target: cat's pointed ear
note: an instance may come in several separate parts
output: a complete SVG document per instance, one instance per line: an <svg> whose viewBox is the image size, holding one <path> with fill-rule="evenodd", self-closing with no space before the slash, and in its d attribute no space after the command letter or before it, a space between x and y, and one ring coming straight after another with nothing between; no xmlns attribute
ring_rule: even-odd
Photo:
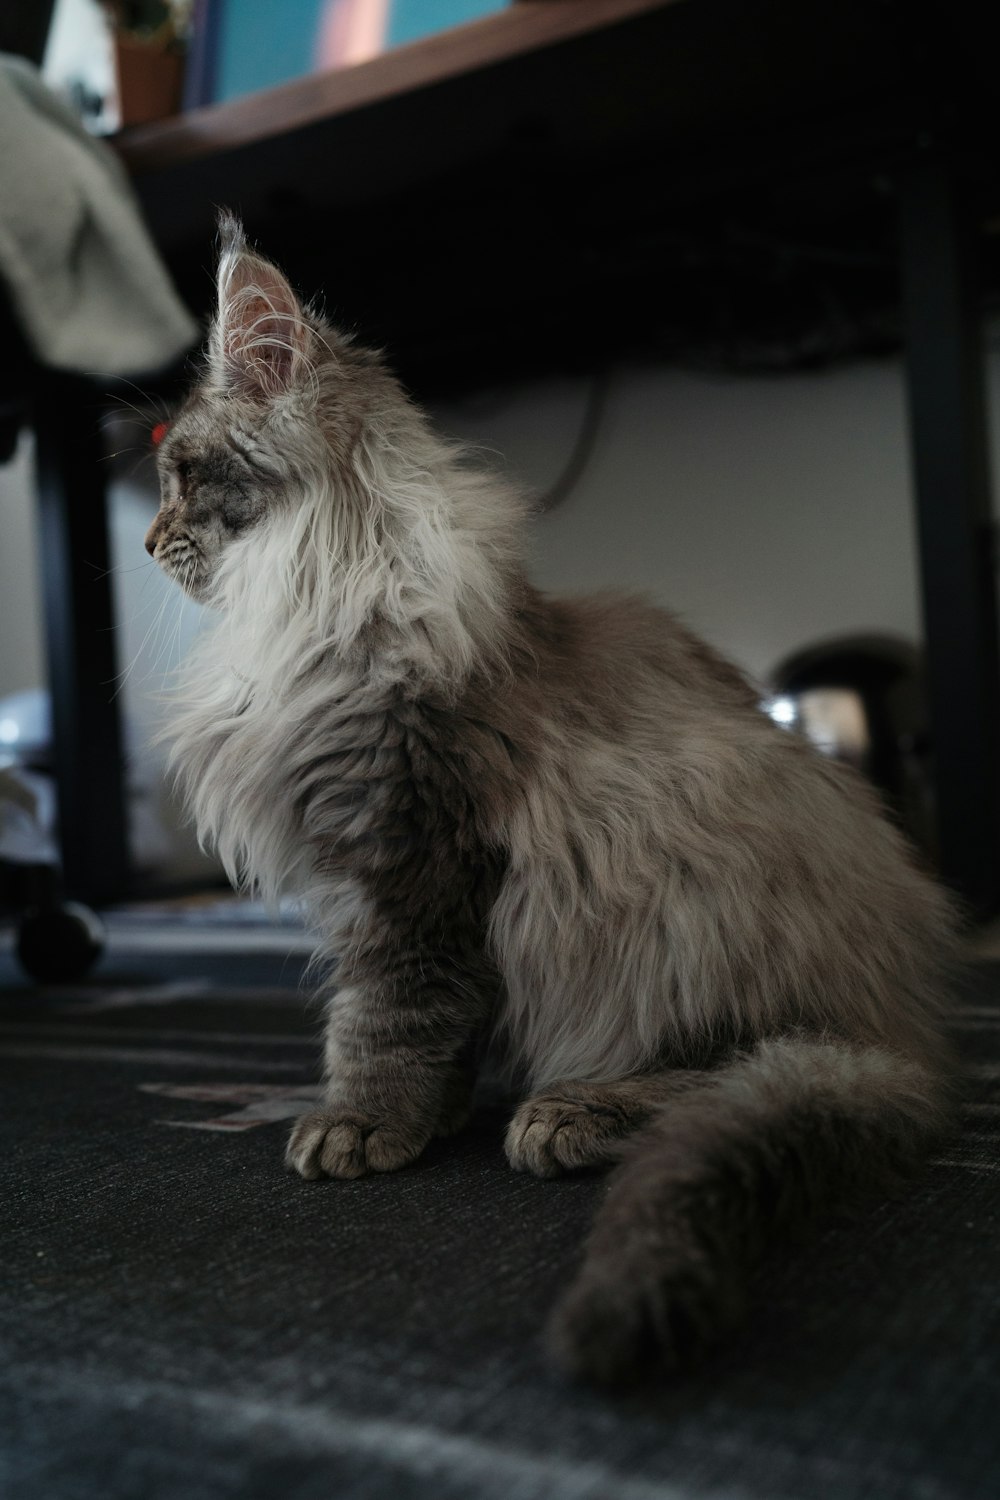
<svg viewBox="0 0 1000 1500"><path fill-rule="evenodd" d="M278 397L306 381L312 368L308 352L312 335L300 304L282 272L247 246L242 226L235 217L224 213L219 220L220 252L218 271L218 307L209 345L212 370L221 386L261 399Z"/></svg>

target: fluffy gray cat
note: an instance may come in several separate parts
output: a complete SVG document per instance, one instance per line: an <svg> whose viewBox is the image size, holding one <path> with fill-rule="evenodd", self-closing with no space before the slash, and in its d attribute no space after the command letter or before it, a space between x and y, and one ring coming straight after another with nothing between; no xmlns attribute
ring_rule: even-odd
<svg viewBox="0 0 1000 1500"><path fill-rule="evenodd" d="M774 1232L895 1173L926 1146L941 1124L946 1072L939 1020L955 932L947 899L921 872L859 778L766 720L741 676L663 611L630 599L548 599L527 583L521 558L524 504L433 432L380 360L301 305L281 272L247 246L238 223L223 220L217 310L203 375L158 448L163 503L146 539L149 552L186 591L219 611L186 665L168 732L195 819L237 882L306 893L325 954L335 961L326 1032L324 1103L296 1123L286 1159L304 1178L348 1178L407 1166L432 1139L462 1126L483 1041L522 1089L505 1141L512 1167L542 1175L618 1162L577 1276L554 1313L549 1345L566 1370L601 1380L630 1379L650 1359L683 1361L738 1316L750 1268Z"/></svg>

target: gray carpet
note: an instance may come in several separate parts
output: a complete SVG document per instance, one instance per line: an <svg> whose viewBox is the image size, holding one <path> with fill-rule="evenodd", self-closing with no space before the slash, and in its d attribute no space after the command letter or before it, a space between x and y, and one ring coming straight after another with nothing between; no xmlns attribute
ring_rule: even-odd
<svg viewBox="0 0 1000 1500"><path fill-rule="evenodd" d="M317 1019L296 995L297 966L256 956L239 964L172 955L123 970L108 964L90 987L43 994L18 989L12 968L0 969L2 1280L0 1287L0 1489L9 1500L219 1500L389 1500L645 1500L708 1496L763 1500L995 1500L1000 1490L1000 1137L1000 969L982 968L964 995L956 1029L970 1065L962 1135L946 1144L910 1194L853 1222L832 1224L806 1248L775 1255L758 1279L755 1316L742 1336L690 1380L654 1383L625 1399L567 1387L544 1366L537 1335L603 1189L597 1176L544 1183L510 1173L501 1156L502 1115L485 1112L459 1140L438 1144L409 1172L347 1184L305 1184L284 1174L280 1158L288 1120L315 1082Z"/></svg>

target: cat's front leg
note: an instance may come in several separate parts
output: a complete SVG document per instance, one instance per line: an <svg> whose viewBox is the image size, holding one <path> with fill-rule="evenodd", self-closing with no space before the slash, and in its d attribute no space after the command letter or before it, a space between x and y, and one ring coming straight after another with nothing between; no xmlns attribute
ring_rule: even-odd
<svg viewBox="0 0 1000 1500"><path fill-rule="evenodd" d="M345 986L331 1001L326 1043L326 1090L323 1104L302 1117L294 1127L286 1153L286 1164L305 1178L356 1178L371 1172L393 1171L414 1161L433 1137L453 1133L466 1119L472 1083L471 1040L490 1002L489 985L483 974L456 973L453 963L426 955L415 965L411 955L406 965L408 973L385 976L377 986Z"/></svg>

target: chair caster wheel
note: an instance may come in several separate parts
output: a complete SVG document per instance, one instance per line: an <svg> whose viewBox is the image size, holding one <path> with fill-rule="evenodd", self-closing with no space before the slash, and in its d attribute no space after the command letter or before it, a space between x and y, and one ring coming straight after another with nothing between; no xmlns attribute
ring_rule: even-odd
<svg viewBox="0 0 1000 1500"><path fill-rule="evenodd" d="M17 951L21 965L32 978L44 983L64 983L82 979L103 953L105 944L105 931L97 916L87 907L75 902L35 909L22 919L18 932Z"/></svg>

